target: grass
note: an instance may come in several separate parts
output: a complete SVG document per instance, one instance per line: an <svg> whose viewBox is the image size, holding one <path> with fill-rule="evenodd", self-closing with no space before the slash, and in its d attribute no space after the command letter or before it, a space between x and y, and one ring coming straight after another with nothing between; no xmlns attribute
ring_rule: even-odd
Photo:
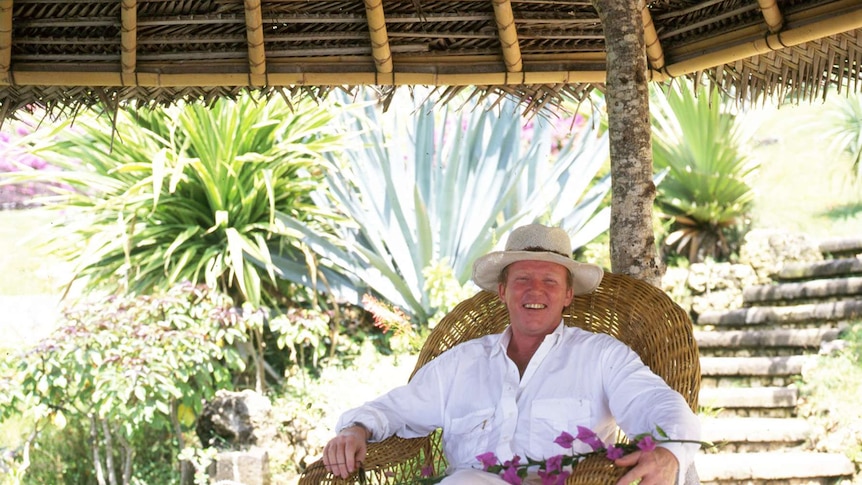
<svg viewBox="0 0 862 485"><path fill-rule="evenodd" d="M814 448L821 451L842 452L858 466L862 463L862 408L858 405L862 397L862 320L849 325L842 335L846 346L828 356L819 356L814 364L804 369L799 408L801 416L814 424L815 433L810 439ZM862 475L857 475L852 483L862 483Z"/></svg>
<svg viewBox="0 0 862 485"><path fill-rule="evenodd" d="M756 145L752 153L762 164L755 184L757 193L752 216L752 227L764 229L780 229L805 234L819 240L833 237L856 236L862 235L862 182L854 182L852 178L852 165L849 155L828 152L829 143L818 135L816 122L818 115L828 108L819 102L811 105L789 106L762 109L758 116L762 121L754 136Z"/></svg>
<svg viewBox="0 0 862 485"><path fill-rule="evenodd" d="M62 273L59 269L64 265L60 261L38 247L33 236L51 224L54 216L49 211L42 209L0 211L0 272L4 275L0 282L0 295L19 295L54 294L58 293L59 278Z"/></svg>

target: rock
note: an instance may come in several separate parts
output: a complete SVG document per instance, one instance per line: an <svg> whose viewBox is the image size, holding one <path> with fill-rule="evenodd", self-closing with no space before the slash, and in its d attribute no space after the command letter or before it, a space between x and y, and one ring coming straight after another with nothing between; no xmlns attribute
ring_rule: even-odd
<svg viewBox="0 0 862 485"><path fill-rule="evenodd" d="M746 235L740 250L740 262L750 265L755 271L758 276L760 284L770 283L772 277L778 273L786 263L801 262L812 262L824 260L820 249L819 244L810 237L805 235L773 230L753 230Z"/></svg>
<svg viewBox="0 0 862 485"><path fill-rule="evenodd" d="M251 390L245 390L238 393L219 389L213 399L206 404L196 426L196 432L201 442L204 447L213 446L218 448L245 449L253 445L265 443L271 441L275 434L275 429L272 423L272 406L269 399Z"/></svg>

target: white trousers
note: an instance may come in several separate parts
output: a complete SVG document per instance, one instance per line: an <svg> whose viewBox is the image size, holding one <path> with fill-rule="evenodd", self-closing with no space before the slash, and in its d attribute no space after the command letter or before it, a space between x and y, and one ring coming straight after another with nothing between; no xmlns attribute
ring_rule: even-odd
<svg viewBox="0 0 862 485"><path fill-rule="evenodd" d="M473 469L461 469L443 479L440 483L446 485L509 485L504 480L497 475L479 470ZM700 482L694 464L687 471L685 481L685 485L698 485ZM523 482L524 485L540 485L541 481L539 477L531 474Z"/></svg>
<svg viewBox="0 0 862 485"><path fill-rule="evenodd" d="M456 471L442 480L439 484L448 485L509 485L498 475L474 469L462 469ZM535 475L529 475L522 483L525 485L541 484L539 477Z"/></svg>

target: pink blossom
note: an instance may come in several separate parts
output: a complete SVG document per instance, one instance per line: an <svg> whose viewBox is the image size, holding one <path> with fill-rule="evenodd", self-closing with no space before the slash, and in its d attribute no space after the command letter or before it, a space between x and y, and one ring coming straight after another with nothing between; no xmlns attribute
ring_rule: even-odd
<svg viewBox="0 0 862 485"><path fill-rule="evenodd" d="M563 457L562 455L556 455L549 458L545 461L545 469L547 472L551 472L555 473L561 471L562 467L562 463Z"/></svg>
<svg viewBox="0 0 862 485"><path fill-rule="evenodd" d="M538 475L541 479L541 485L555 485L557 480L557 473L553 473L545 471L538 471Z"/></svg>
<svg viewBox="0 0 862 485"><path fill-rule="evenodd" d="M421 476L424 477L430 477L434 474L434 470L432 465L427 465L421 468Z"/></svg>
<svg viewBox="0 0 862 485"><path fill-rule="evenodd" d="M656 444L652 436L646 435L637 443L637 447L641 450L645 452L649 452L655 450Z"/></svg>
<svg viewBox="0 0 862 485"><path fill-rule="evenodd" d="M512 485L522 485L522 478L518 475L518 471L516 467L512 466L506 468L501 476L503 480Z"/></svg>
<svg viewBox="0 0 862 485"><path fill-rule="evenodd" d="M566 481L570 474L571 473L567 471L555 472L539 471L538 474L541 479L542 485L565 485Z"/></svg>
<svg viewBox="0 0 862 485"><path fill-rule="evenodd" d="M576 438L590 446L594 451L604 448L604 445L594 432L588 428L581 426L577 426L578 434Z"/></svg>
<svg viewBox="0 0 862 485"><path fill-rule="evenodd" d="M620 458L624 455L624 449L611 445L607 451L606 457L610 460L616 460Z"/></svg>
<svg viewBox="0 0 862 485"><path fill-rule="evenodd" d="M515 455L511 460L508 460L504 462L504 467L516 467L520 465L520 462L521 458L519 455Z"/></svg>
<svg viewBox="0 0 862 485"><path fill-rule="evenodd" d="M476 456L476 459L482 463L484 471L487 471L489 467L496 465L499 461L495 454L492 452L487 452Z"/></svg>
<svg viewBox="0 0 862 485"><path fill-rule="evenodd" d="M564 448L571 448L573 443L576 438L569 433L564 430L553 442Z"/></svg>

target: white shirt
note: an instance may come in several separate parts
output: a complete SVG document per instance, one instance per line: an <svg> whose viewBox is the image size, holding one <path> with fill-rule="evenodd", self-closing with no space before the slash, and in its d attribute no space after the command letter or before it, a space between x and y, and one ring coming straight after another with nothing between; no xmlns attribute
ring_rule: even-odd
<svg viewBox="0 0 862 485"><path fill-rule="evenodd" d="M682 397L651 371L629 347L612 337L566 326L561 323L543 342L530 361L522 377L506 352L511 336L511 330L465 342L450 349L422 367L410 382L341 415L336 430L352 422L361 422L371 430L371 441L379 441L394 434L406 438L425 436L438 428L443 428L443 443L450 470L482 467L475 456L492 450L502 461L517 456L540 459L570 452L553 442L564 430L576 437L578 425L592 429L606 445L615 443L617 424L629 436L649 432L660 440L655 427L660 426L671 439L700 440L700 422ZM679 483L683 483L686 471L694 458L698 444L660 444L675 454L680 464ZM576 441L576 452L591 451L583 443Z"/></svg>

